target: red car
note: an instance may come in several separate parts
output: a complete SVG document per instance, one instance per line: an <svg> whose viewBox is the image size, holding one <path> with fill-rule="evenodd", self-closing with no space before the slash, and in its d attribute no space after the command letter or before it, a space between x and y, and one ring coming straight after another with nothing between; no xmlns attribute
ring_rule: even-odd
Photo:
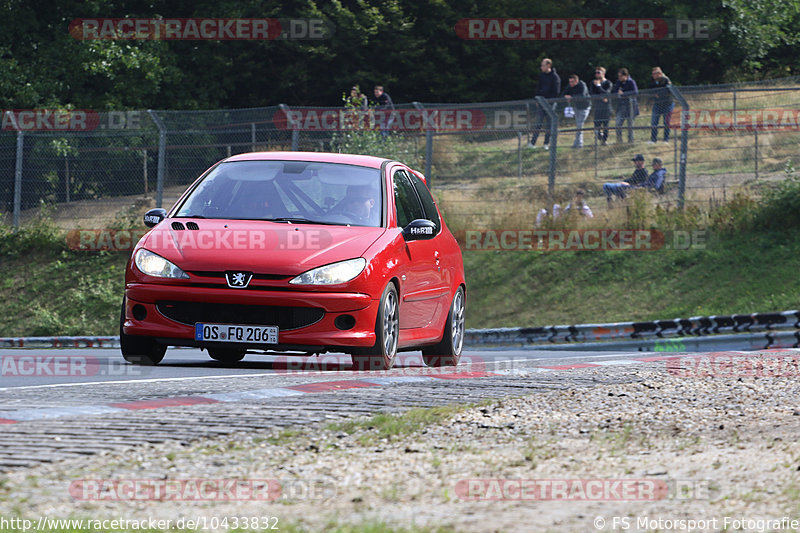
<svg viewBox="0 0 800 533"><path fill-rule="evenodd" d="M332 351L351 353L356 369L387 369L393 366L398 350L422 350L426 365L457 365L462 350L466 289L461 250L442 218L422 175L399 162L368 156L323 153L265 152L236 155L217 163L194 182L169 212L155 208L144 215L145 224L153 228L137 243L126 269L126 283L120 323L120 342L123 357L131 363L149 365L160 363L168 346L192 346L206 349L213 360L236 363L247 353L317 354Z"/></svg>

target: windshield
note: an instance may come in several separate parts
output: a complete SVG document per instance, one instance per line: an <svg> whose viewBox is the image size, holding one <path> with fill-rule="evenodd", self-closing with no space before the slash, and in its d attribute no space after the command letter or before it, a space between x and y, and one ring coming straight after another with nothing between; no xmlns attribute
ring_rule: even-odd
<svg viewBox="0 0 800 533"><path fill-rule="evenodd" d="M381 225L383 204L380 182L380 173L378 169L343 164L295 161L239 161L222 163L209 173L184 201L175 216L179 218L199 218L265 220L280 222L370 226L377 227Z"/></svg>

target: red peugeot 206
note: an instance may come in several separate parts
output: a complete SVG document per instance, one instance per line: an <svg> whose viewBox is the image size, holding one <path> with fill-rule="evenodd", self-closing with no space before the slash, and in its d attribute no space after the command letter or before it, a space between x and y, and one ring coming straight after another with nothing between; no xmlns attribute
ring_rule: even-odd
<svg viewBox="0 0 800 533"><path fill-rule="evenodd" d="M457 365L462 350L465 314L465 279L460 248L441 216L422 175L399 162L368 156L298 152L267 152L236 155L217 163L193 183L169 212L156 208L145 214L145 224L153 228L136 244L126 270L126 283L120 323L122 357L133 364L159 364L169 346L192 346L206 349L213 360L236 363L248 353L309 355L332 351L351 353L356 369L387 369L393 366L398 350L421 349L426 365Z"/></svg>

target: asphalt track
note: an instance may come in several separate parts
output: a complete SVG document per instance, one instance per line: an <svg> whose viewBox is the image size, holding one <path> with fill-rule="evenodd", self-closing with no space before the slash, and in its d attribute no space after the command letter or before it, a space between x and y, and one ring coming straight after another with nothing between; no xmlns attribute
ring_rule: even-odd
<svg viewBox="0 0 800 533"><path fill-rule="evenodd" d="M248 377L291 374L298 375L328 375L351 371L351 361L349 355L331 353L313 357L248 355L240 363L224 364L211 360L206 352L196 349L169 349L163 361L155 367L132 366L123 360L118 348L98 349L0 349L0 389L66 385L126 382L141 380L168 380ZM477 366L489 364L507 363L513 366L528 366L543 362L562 362L581 363L591 361L604 361L632 357L631 352L621 353L574 351L554 351L531 349L495 349L491 350L465 350L460 366ZM400 352L396 366L385 375L401 374L416 369L424 372L425 367L419 352Z"/></svg>
<svg viewBox="0 0 800 533"><path fill-rule="evenodd" d="M458 367L426 368L419 352L402 352L394 369L387 371L353 370L349 355L330 354L314 357L248 355L244 361L232 365L215 362L198 349L169 349L163 362L151 368L124 363L118 349L0 349L0 472L77 457L166 442L186 443L241 432L263 434L283 428L327 423L332 420L450 404L469 404L558 390L579 390L603 385L641 381L643 372L695 371L698 359L714 371L714 361L784 357L794 360L800 358L800 349L790 349L756 352L678 353L555 351L536 349L466 350Z"/></svg>

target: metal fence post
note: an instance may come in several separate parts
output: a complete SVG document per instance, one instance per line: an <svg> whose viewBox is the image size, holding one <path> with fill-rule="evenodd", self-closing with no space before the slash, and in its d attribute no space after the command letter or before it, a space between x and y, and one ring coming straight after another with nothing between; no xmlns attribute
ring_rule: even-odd
<svg viewBox="0 0 800 533"><path fill-rule="evenodd" d="M628 143L630 144L634 143L633 122L635 120L634 109L634 102L633 98L628 98L628 119L627 123L628 139Z"/></svg>
<svg viewBox="0 0 800 533"><path fill-rule="evenodd" d="M143 173L144 189L144 193L147 194L148 192L148 178L147 149L143 150Z"/></svg>
<svg viewBox="0 0 800 533"><path fill-rule="evenodd" d="M65 199L66 203L70 203L70 184L69 161L69 155L65 153Z"/></svg>
<svg viewBox="0 0 800 533"><path fill-rule="evenodd" d="M755 179L759 179L759 166L758 162L759 158L758 133L758 129L754 127L754 161Z"/></svg>
<svg viewBox="0 0 800 533"><path fill-rule="evenodd" d="M670 85L669 88L672 95L678 101L682 108L681 117L681 134L680 163L678 177L678 195L677 202L679 210L683 210L685 200L686 178L686 170L688 146L689 110L689 104L680 92L674 85Z"/></svg>
<svg viewBox="0 0 800 533"><path fill-rule="evenodd" d="M251 151L254 152L256 151L256 125L253 121L253 123L251 123Z"/></svg>
<svg viewBox="0 0 800 533"><path fill-rule="evenodd" d="M167 131L165 126L154 110L148 110L148 113L156 125L159 131L159 148L157 170L156 199L156 207L162 207L165 170L166 160L166 139Z"/></svg>
<svg viewBox="0 0 800 533"><path fill-rule="evenodd" d="M18 129L17 134L16 153L14 190L13 207L13 217L12 222L14 227L18 228L20 223L21 201L22 174L24 139L24 132Z"/></svg>
<svg viewBox="0 0 800 533"><path fill-rule="evenodd" d="M291 116L289 107L285 104L279 104L278 106L284 113L287 119L287 123L291 125L292 130L291 151L299 151L299 131L297 127L297 123Z"/></svg>
<svg viewBox="0 0 800 533"><path fill-rule="evenodd" d="M537 96L536 99L540 106L547 114L550 120L550 135L549 152L548 191L551 202L554 196L557 156L558 117L555 111L543 96Z"/></svg>
<svg viewBox="0 0 800 533"><path fill-rule="evenodd" d="M429 187L431 187L433 150L433 127L425 126L426 142L424 173ZM420 110L421 114L424 114L424 106L419 102L412 102L416 109ZM426 123L423 116L421 124L425 125Z"/></svg>

